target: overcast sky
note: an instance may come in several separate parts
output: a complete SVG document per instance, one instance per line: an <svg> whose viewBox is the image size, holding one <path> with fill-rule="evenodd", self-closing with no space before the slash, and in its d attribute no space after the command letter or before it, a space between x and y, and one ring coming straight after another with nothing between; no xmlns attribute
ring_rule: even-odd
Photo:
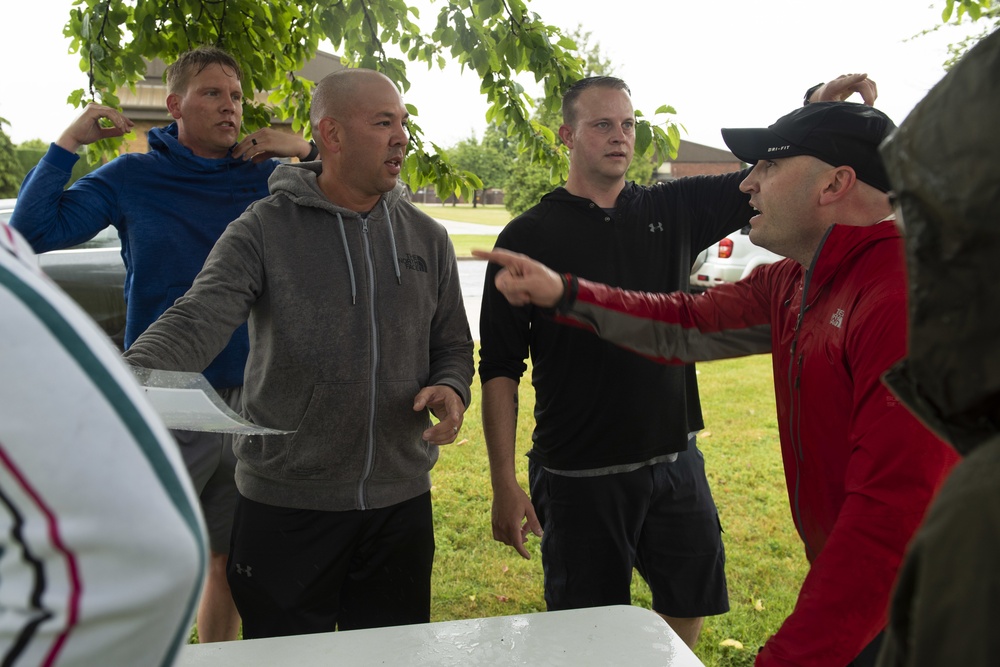
<svg viewBox="0 0 1000 667"><path fill-rule="evenodd" d="M673 105L687 131L685 139L723 148L719 128L765 126L801 103L802 93L811 85L843 73L866 72L879 84L878 106L899 123L942 75L947 43L957 41L967 30L950 28L930 36L909 39L939 21L942 2L926 0L840 0L837 4L808 0L716 0L704 3L678 0L529 0L528 7L549 22L571 31L580 23L632 88L634 106L649 115L661 104ZM53 141L78 112L65 103L66 95L87 82L61 33L71 6L70 0L36 0L7 4L0 32L0 115L11 123L3 128L17 144L33 137ZM444 72L415 64L409 72L413 85L405 100L417 106L426 138L446 147L472 135L482 136L486 106L477 78L451 65ZM420 7L424 20L437 14L441 4L425 0L409 0Z"/></svg>

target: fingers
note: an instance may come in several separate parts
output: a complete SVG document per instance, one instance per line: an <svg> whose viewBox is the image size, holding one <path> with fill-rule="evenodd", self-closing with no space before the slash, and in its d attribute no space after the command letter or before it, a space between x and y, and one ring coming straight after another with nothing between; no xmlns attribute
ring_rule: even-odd
<svg viewBox="0 0 1000 667"><path fill-rule="evenodd" d="M503 249L495 249L491 251L477 250L472 251L473 256L495 263L508 268L521 266L526 260L531 261L527 256L522 254Z"/></svg>
<svg viewBox="0 0 1000 667"><path fill-rule="evenodd" d="M510 273L509 269L505 268L500 271L496 276L494 282L497 288L512 305L519 306L530 304L530 292L522 289L521 284L523 280L514 276Z"/></svg>
<svg viewBox="0 0 1000 667"><path fill-rule="evenodd" d="M859 84L859 94L861 94L864 104L869 106L873 106L878 96L876 83L870 79L866 79Z"/></svg>
<svg viewBox="0 0 1000 667"><path fill-rule="evenodd" d="M232 152L234 157L252 161L258 163L269 158L300 157L309 152L311 148L305 140L298 136L285 133L269 128L262 128L249 134L235 146Z"/></svg>
<svg viewBox="0 0 1000 667"><path fill-rule="evenodd" d="M102 130L108 133L115 133L115 136L120 136L129 132L135 124L121 112L113 108L92 103L86 107L82 116L85 120L85 126L91 126L95 124Z"/></svg>
<svg viewBox="0 0 1000 667"><path fill-rule="evenodd" d="M530 560L531 556L526 546L528 533L525 527L527 523L523 524L519 527L516 521L509 526L502 525L496 521L493 522L493 536L494 540L514 548L523 559ZM541 535L540 530L536 535Z"/></svg>
<svg viewBox="0 0 1000 667"><path fill-rule="evenodd" d="M232 153L233 157L258 163L275 156L273 140L268 136L266 130L262 129L248 135L233 148Z"/></svg>
<svg viewBox="0 0 1000 667"><path fill-rule="evenodd" d="M529 501L526 514L526 520L522 527L522 537L525 542L529 532L533 534L537 537L541 537L543 534L543 530L532 506Z"/></svg>
<svg viewBox="0 0 1000 667"><path fill-rule="evenodd" d="M92 103L87 105L81 113L57 140L56 144L73 153L81 146L90 144L102 139L119 137L131 132L134 125L133 121L116 109L103 105Z"/></svg>
<svg viewBox="0 0 1000 667"><path fill-rule="evenodd" d="M529 561L531 557L525 545L528 538L524 537L519 541L516 540L512 543L508 543L525 559Z"/></svg>
<svg viewBox="0 0 1000 667"><path fill-rule="evenodd" d="M430 444L439 445L445 445L453 443L456 439L460 430L460 425L454 425L450 420L444 420L425 430L422 434L422 438Z"/></svg>
<svg viewBox="0 0 1000 667"><path fill-rule="evenodd" d="M824 85L817 93L818 97L817 101L845 101L856 93L860 95L864 104L872 106L877 98L877 87L874 81L868 78L867 73L851 73L839 76Z"/></svg>
<svg viewBox="0 0 1000 667"><path fill-rule="evenodd" d="M425 430L422 434L423 439L432 444L440 445L449 444L455 441L463 423L464 419L465 406L458 394L450 387L442 385L437 385L423 388L414 399L413 409L418 412L428 408L441 421Z"/></svg>
<svg viewBox="0 0 1000 667"><path fill-rule="evenodd" d="M529 497L520 487L513 483L512 487L503 485L494 488L494 494L491 520L494 539L513 548L525 559L530 559L531 555L525 545L531 533L541 538L542 530Z"/></svg>

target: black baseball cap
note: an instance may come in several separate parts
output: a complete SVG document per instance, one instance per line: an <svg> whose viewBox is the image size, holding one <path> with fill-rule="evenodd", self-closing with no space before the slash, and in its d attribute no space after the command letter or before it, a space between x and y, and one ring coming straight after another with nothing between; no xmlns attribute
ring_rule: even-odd
<svg viewBox="0 0 1000 667"><path fill-rule="evenodd" d="M878 148L881 142L897 127L884 113L868 105L848 102L822 102L808 104L782 117L767 128L723 128L722 133L724 141L736 157L751 165L760 160L806 155L815 157L833 166L851 166L860 180L884 192L888 192L891 188Z"/></svg>

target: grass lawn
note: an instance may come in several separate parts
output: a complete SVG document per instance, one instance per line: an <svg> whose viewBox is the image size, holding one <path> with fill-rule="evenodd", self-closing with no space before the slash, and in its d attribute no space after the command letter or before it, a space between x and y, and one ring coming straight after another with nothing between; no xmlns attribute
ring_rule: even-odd
<svg viewBox="0 0 1000 667"><path fill-rule="evenodd" d="M456 257L461 258L472 258L471 251L474 249L483 249L488 250L492 249L496 241L496 236L484 235L475 235L451 234L450 237L456 252Z"/></svg>
<svg viewBox="0 0 1000 667"><path fill-rule="evenodd" d="M806 570L806 562L789 516L780 460L769 355L698 365L706 427L699 439L724 530L731 612L707 619L696 653L707 666L751 665L758 646L777 629L794 605L795 595ZM528 542L533 558L526 562L510 548L492 540L490 522L491 500L487 458L480 417L478 379L473 385L473 399L462 430L466 443L444 447L432 477L437 546L433 583L432 620L436 621L543 611L542 571L537 538ZM533 393L526 378L521 386L518 438L519 454L527 451L532 425ZM649 590L637 575L633 584L633 603L648 608L651 604ZM519 455L519 479L527 487L527 459ZM743 649L720 645L727 638L741 642Z"/></svg>
<svg viewBox="0 0 1000 667"><path fill-rule="evenodd" d="M414 205L429 215L437 219L491 225L502 227L508 223L512 218L511 214L501 205L479 205L474 208L469 204L446 205L436 204L422 204L418 203Z"/></svg>

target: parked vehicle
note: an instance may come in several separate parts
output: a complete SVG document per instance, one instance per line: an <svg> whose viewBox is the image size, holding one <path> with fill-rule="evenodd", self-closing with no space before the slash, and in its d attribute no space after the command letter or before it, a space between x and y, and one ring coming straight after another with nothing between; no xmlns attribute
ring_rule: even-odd
<svg viewBox="0 0 1000 667"><path fill-rule="evenodd" d="M12 215L14 207L16 203L16 199L0 199L0 222L7 223Z"/></svg>
<svg viewBox="0 0 1000 667"><path fill-rule="evenodd" d="M779 255L753 244L749 238L751 226L747 225L740 230L729 235L716 244L710 247L700 255L693 268L690 281L692 289L696 291L703 290L719 284L741 280L758 266L775 262L784 258Z"/></svg>
<svg viewBox="0 0 1000 667"><path fill-rule="evenodd" d="M123 346L126 308L124 298L125 269L121 253L121 244L115 227L108 227L100 232L91 240L68 249L52 251L38 255L39 265L46 274L83 308L114 341L119 347ZM2 199L0 203L0 221L9 222L16 199Z"/></svg>

